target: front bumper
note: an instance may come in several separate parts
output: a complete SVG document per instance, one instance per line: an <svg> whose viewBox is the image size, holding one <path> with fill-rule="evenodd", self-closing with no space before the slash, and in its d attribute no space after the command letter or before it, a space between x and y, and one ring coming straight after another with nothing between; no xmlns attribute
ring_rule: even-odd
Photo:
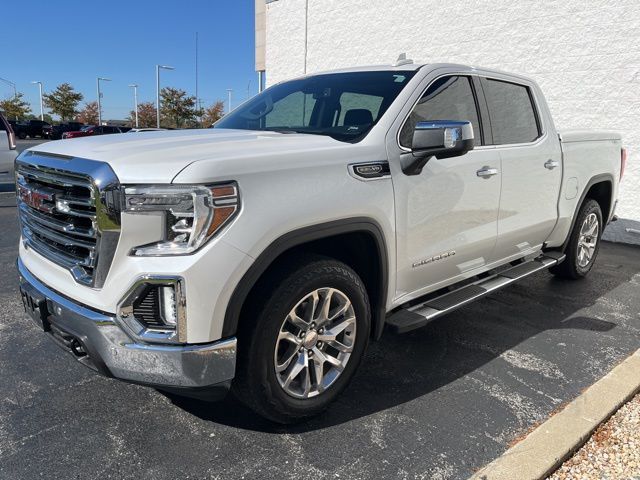
<svg viewBox="0 0 640 480"><path fill-rule="evenodd" d="M73 355L83 364L104 375L135 383L139 383L174 390L199 390L214 387L228 387L235 373L236 349L237 339L232 338L206 344L186 345L162 345L136 342L120 328L114 315L103 313L80 305L50 289L29 272L19 258L17 264L20 277L20 290L26 310L37 324L53 337L56 342Z"/></svg>

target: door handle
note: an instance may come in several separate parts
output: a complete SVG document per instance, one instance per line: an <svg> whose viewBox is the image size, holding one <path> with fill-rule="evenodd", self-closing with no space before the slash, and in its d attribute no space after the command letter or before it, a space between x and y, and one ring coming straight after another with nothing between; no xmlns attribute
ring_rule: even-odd
<svg viewBox="0 0 640 480"><path fill-rule="evenodd" d="M550 170L552 170L560 166L560 163L551 159L549 159L544 165L544 167Z"/></svg>
<svg viewBox="0 0 640 480"><path fill-rule="evenodd" d="M488 166L484 166L484 167L476 172L477 176L480 177L485 178L489 178L493 176L498 174L498 170L496 168L492 168Z"/></svg>

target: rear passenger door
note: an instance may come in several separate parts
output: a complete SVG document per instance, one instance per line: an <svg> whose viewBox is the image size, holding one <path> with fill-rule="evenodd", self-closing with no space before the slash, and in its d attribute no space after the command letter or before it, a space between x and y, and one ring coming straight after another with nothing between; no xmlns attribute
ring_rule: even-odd
<svg viewBox="0 0 640 480"><path fill-rule="evenodd" d="M554 130L544 123L544 118L536 100L536 86L499 79L482 77L481 82L489 114L491 129L490 145L500 154L502 183L498 227L498 237L495 254L497 260L534 252L540 249L556 224L558 199L562 178L561 154L558 139L547 133Z"/></svg>

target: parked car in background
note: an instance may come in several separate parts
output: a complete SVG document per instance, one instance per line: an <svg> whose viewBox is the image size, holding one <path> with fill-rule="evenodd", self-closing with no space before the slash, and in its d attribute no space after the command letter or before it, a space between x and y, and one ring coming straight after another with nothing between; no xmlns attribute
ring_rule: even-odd
<svg viewBox="0 0 640 480"><path fill-rule="evenodd" d="M68 131L62 134L62 138L65 139L77 138L81 137L103 135L114 134L127 132L130 129L126 127L110 126L106 125L104 126L89 126L85 127L80 130L76 131Z"/></svg>
<svg viewBox="0 0 640 480"><path fill-rule="evenodd" d="M9 121L17 138L24 139L28 137L31 138L35 138L39 137L44 138L44 129L51 126L49 123L41 120L28 120L30 121L23 122Z"/></svg>
<svg viewBox="0 0 640 480"><path fill-rule="evenodd" d="M69 131L77 131L84 127L85 125L79 122L70 122L46 127L43 127L43 134L45 138L52 140L57 140L62 138L62 134Z"/></svg>
<svg viewBox="0 0 640 480"><path fill-rule="evenodd" d="M62 133L61 138L62 139L74 138L83 136L87 136L88 135L84 135L84 132L94 128L97 126L93 125L86 125L81 128L77 130L69 130Z"/></svg>
<svg viewBox="0 0 640 480"><path fill-rule="evenodd" d="M16 139L12 127L8 121L0 114L0 183L8 183L14 181L13 168L14 170L14 162L17 155L16 148Z"/></svg>

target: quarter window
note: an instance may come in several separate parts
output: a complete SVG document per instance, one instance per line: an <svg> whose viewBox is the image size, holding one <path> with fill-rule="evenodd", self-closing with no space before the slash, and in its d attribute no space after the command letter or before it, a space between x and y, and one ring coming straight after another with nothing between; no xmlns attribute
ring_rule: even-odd
<svg viewBox="0 0 640 480"><path fill-rule="evenodd" d="M481 145L481 135L480 124L473 91L470 78L463 76L447 76L439 79L431 84L406 121L400 133L400 145L406 148L411 148L414 130L418 122L439 120L468 121L472 123L476 145Z"/></svg>
<svg viewBox="0 0 640 480"><path fill-rule="evenodd" d="M491 123L494 144L515 144L532 142L540 136L540 130L530 92L528 87L507 82L489 79L483 79L483 88L488 107Z"/></svg>

